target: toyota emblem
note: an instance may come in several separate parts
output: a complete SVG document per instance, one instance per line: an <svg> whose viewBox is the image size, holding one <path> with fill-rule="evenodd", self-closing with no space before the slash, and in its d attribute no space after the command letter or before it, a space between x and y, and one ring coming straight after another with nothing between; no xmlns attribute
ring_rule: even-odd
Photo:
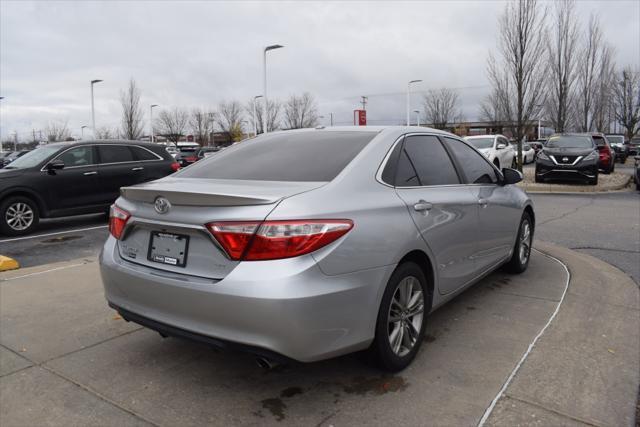
<svg viewBox="0 0 640 427"><path fill-rule="evenodd" d="M154 206L155 210L160 214L164 214L168 212L171 207L170 203L166 198L162 197L158 197L155 199Z"/></svg>

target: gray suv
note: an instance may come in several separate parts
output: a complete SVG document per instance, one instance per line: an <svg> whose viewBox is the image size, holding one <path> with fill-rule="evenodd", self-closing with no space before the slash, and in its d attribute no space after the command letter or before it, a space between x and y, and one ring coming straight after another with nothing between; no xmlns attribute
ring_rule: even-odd
<svg viewBox="0 0 640 427"><path fill-rule="evenodd" d="M515 273L522 273L528 265L535 222L532 201L515 184L523 177L512 169L499 170L466 142L452 134L423 127L337 127L276 132L238 143L171 176L150 183L124 188L111 210L110 235L99 258L107 302L125 318L168 335L184 337L220 347L250 351L265 361L292 360L310 362L367 349L385 370L397 371L409 365L420 348L428 314L501 265Z"/></svg>

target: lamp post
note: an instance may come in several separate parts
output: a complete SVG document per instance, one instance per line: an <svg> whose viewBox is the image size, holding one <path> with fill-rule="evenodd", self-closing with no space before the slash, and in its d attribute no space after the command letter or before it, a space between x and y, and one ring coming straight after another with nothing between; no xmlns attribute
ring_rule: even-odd
<svg viewBox="0 0 640 427"><path fill-rule="evenodd" d="M254 96L253 109L253 116L252 118L254 130L254 136L257 136L257 123L256 116L257 118L256 111L256 107L257 99L264 97L261 95L256 95L258 96ZM263 133L265 128L266 127L263 127Z"/></svg>
<svg viewBox="0 0 640 427"><path fill-rule="evenodd" d="M1 140L0 143L0 153L3 153L3 146ZM0 100L4 99L4 97L0 97Z"/></svg>
<svg viewBox="0 0 640 427"><path fill-rule="evenodd" d="M156 104L152 104L150 107L150 142L154 142L154 138L153 121L153 108L159 106Z"/></svg>
<svg viewBox="0 0 640 427"><path fill-rule="evenodd" d="M411 84L421 82L423 81L419 79L416 80L413 80L409 81L407 85L406 104L406 125L410 127L410 94Z"/></svg>
<svg viewBox="0 0 640 427"><path fill-rule="evenodd" d="M84 140L84 128L86 128L89 126L84 125L82 126L81 127L81 139Z"/></svg>
<svg viewBox="0 0 640 427"><path fill-rule="evenodd" d="M418 110L413 110L414 113L416 113L417 121L417 125L419 128L420 124L420 111Z"/></svg>
<svg viewBox="0 0 640 427"><path fill-rule="evenodd" d="M334 113L330 112L330 126L333 126L333 114Z"/></svg>
<svg viewBox="0 0 640 427"><path fill-rule="evenodd" d="M91 85L90 83L91 91L91 103L92 123L92 128L95 136L96 129L95 126L95 120L94 99L94 91L93 87L95 83L98 83L104 81L99 79L94 79L96 80L91 80Z"/></svg>
<svg viewBox="0 0 640 427"><path fill-rule="evenodd" d="M267 91L267 83L266 60L266 56L268 51L285 47L279 44L275 44L265 47L263 51L263 111L263 115L262 119L263 125L263 132L265 135L268 131L267 126L267 106L268 102Z"/></svg>

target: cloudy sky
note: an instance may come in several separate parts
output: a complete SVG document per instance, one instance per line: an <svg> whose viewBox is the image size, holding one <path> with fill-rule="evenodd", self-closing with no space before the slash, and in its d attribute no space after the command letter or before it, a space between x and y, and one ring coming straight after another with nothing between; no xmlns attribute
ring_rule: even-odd
<svg viewBox="0 0 640 427"><path fill-rule="evenodd" d="M458 88L465 119L477 119L479 100L489 91L485 71L487 53L496 49L497 19L506 4L501 1L348 2L96 1L0 1L0 97L0 134L3 138L17 130L20 139L30 137L31 130L43 129L50 120L67 120L73 133L79 135L81 125L90 125L90 79L104 79L95 87L96 126L118 127L120 114L119 93L133 77L141 88L146 121L148 125L148 105L155 103L165 107L212 107L222 100L246 100L262 92L262 47L276 42L287 47L268 54L269 96L282 99L293 93L311 92L318 101L319 113L327 118L333 111L335 124L350 124L361 94L369 96L368 113L370 124L402 122L404 115L404 92L408 79L423 79L415 91L441 87ZM592 12L599 15L606 39L616 48L616 63L640 66L640 1L596 1L578 0L577 7L584 24ZM413 109L420 108L420 94L416 94Z"/></svg>

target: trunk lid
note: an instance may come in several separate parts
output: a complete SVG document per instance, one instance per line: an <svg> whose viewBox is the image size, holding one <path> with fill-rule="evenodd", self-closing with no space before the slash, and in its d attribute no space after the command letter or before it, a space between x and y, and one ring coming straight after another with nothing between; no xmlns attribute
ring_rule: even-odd
<svg viewBox="0 0 640 427"><path fill-rule="evenodd" d="M223 279L239 263L229 259L223 250L206 228L207 223L218 221L264 220L282 199L320 187L325 182L287 182L223 180L168 177L163 179L135 186L121 188L121 196L115 204L132 214L122 237L118 242L119 255L125 260L161 271L185 274L217 280ZM159 213L155 208L155 202L158 197L166 199L170 205L166 213ZM160 261L163 255L168 259Z"/></svg>

